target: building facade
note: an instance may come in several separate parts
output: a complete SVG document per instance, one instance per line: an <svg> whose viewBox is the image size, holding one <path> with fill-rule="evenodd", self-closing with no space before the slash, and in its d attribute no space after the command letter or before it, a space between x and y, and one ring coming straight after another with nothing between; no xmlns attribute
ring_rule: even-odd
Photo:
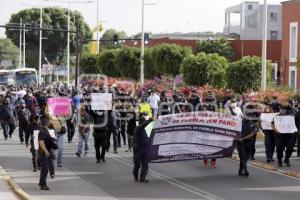
<svg viewBox="0 0 300 200"><path fill-rule="evenodd" d="M225 14L225 21L224 34L242 40L262 40L263 15L263 8L265 7L258 2L246 1L242 3L231 7L226 9ZM267 29L268 36L268 40L282 40L282 9L281 5L268 5L268 31Z"/></svg>
<svg viewBox="0 0 300 200"><path fill-rule="evenodd" d="M294 89L295 91L300 90L300 82L299 78L300 73L297 66L299 53L299 48L300 36L299 32L300 20L300 0L293 0L289 1L282 2L283 26L282 30L283 30L282 46L281 73L282 73L281 80L281 85L287 85Z"/></svg>

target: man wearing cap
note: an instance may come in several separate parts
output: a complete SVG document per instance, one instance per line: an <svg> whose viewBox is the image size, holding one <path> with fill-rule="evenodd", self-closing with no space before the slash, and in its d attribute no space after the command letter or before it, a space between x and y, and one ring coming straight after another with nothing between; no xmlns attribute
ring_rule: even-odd
<svg viewBox="0 0 300 200"><path fill-rule="evenodd" d="M149 130L146 130L146 128L152 121L146 113L141 113L140 118L139 125L135 130L133 138L133 156L134 166L133 170L134 180L137 181L139 180L142 183L146 183L150 182L146 179L146 176L148 172L148 166L150 142L150 135ZM141 167L140 175L140 179L138 178L139 176L139 170Z"/></svg>
<svg viewBox="0 0 300 200"><path fill-rule="evenodd" d="M28 126L29 122L30 112L26 107L24 100L22 100L18 108L17 109L17 115L19 123L19 133L20 143L22 144L24 141L24 135Z"/></svg>
<svg viewBox="0 0 300 200"><path fill-rule="evenodd" d="M10 98L5 98L0 113L0 118L2 127L5 140L9 137L8 136L11 138L13 133L15 129L15 112L13 106L11 105Z"/></svg>

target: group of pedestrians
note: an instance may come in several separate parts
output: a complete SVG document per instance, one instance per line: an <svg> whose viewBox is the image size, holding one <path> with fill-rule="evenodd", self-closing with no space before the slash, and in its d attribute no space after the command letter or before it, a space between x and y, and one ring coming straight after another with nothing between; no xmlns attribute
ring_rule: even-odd
<svg viewBox="0 0 300 200"><path fill-rule="evenodd" d="M134 167L133 172L134 180L147 183L146 175L148 171L149 151L151 141L146 129L156 119L160 116L175 113L199 111L205 111L222 112L242 118L242 130L240 139L237 145L240 161L239 176L248 177L249 173L247 166L248 160L255 160L255 152L256 134L260 131L265 134L266 162L274 162L275 151L277 156L278 166L282 167L284 162L285 166L291 167L290 158L295 149L300 157L299 138L299 133L280 133L275 127L272 120L272 129L264 130L261 126L260 113L277 113L281 115L295 115L295 123L298 129L300 128L300 113L297 102L293 100L289 101L287 105L280 104L276 97L266 98L262 102L254 101L248 96L241 97L229 95L223 99L217 99L212 92L208 92L204 97L198 96L194 90L189 94L174 92L174 96L167 96L165 92L158 93L154 90L147 91L140 97L132 96L124 91L117 88L110 88L108 92L101 88L86 88L81 90L69 89L68 87L38 88L7 90L5 95L0 96L0 119L5 141L11 137L17 125L19 129L19 137L21 145L25 142L32 155L33 172L40 170L40 186L42 190L49 190L46 181L49 172L51 178L55 178L55 161L57 167L63 167L63 157L64 137L65 133L70 144L77 130L78 134L78 145L75 153L77 157L87 156L90 150L89 142L91 134L94 139L94 143L96 163L106 162L105 154L113 147L113 152L117 153L122 145L126 146L126 152L133 152ZM70 116L62 117L50 115L48 111L47 99L56 96L69 97L71 104ZM113 110L91 110L91 93L109 92L113 94ZM211 168L216 168L216 160L212 159L210 163ZM37 148L34 139L38 132L38 146ZM208 166L209 160L203 160L204 164Z"/></svg>

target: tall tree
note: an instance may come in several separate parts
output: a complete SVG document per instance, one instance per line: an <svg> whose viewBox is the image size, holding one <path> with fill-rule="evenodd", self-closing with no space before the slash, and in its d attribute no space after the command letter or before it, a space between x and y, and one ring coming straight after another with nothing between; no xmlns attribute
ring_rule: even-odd
<svg viewBox="0 0 300 200"><path fill-rule="evenodd" d="M48 39L43 40L43 56L47 57L48 61L52 63L56 63L60 64L66 52L65 50L67 46L67 32L51 31L43 31L43 37ZM63 8L52 7L48 7L43 9L43 28L54 29L67 29L67 24L68 18L67 13L67 9ZM26 59L26 63L31 66L37 66L38 64L39 35L39 31L29 30L26 34L26 49L30 51L28 51L28 55ZM12 15L8 23L14 24L12 23L18 24L22 18L23 23L30 27L33 25L39 26L40 10L36 8L22 10L17 13ZM91 39L92 35L91 31L88 25L84 20L80 12L76 11L70 11L70 30L75 31L78 25L85 40ZM11 30L7 29L6 32L7 37L11 39L16 46L19 42L19 31ZM72 33L70 35L70 49L71 53L75 53L76 38L76 34Z"/></svg>
<svg viewBox="0 0 300 200"><path fill-rule="evenodd" d="M223 38L218 38L220 39L210 40L202 40L197 42L196 53L203 52L207 54L211 54L216 53L220 55L221 56L223 56L229 60L232 60L234 57L234 52L227 39Z"/></svg>
<svg viewBox="0 0 300 200"><path fill-rule="evenodd" d="M12 62L12 66L7 66L10 67L16 67L18 65L19 59L19 50L13 43L10 39L6 38L0 38L0 61L5 60L11 60Z"/></svg>

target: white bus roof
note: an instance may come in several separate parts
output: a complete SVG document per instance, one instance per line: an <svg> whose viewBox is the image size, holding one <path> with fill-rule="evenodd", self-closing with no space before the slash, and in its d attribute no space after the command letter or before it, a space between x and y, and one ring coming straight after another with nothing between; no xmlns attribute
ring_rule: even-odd
<svg viewBox="0 0 300 200"><path fill-rule="evenodd" d="M32 71L36 72L36 69L32 68L20 68L12 70L15 72L24 71Z"/></svg>

